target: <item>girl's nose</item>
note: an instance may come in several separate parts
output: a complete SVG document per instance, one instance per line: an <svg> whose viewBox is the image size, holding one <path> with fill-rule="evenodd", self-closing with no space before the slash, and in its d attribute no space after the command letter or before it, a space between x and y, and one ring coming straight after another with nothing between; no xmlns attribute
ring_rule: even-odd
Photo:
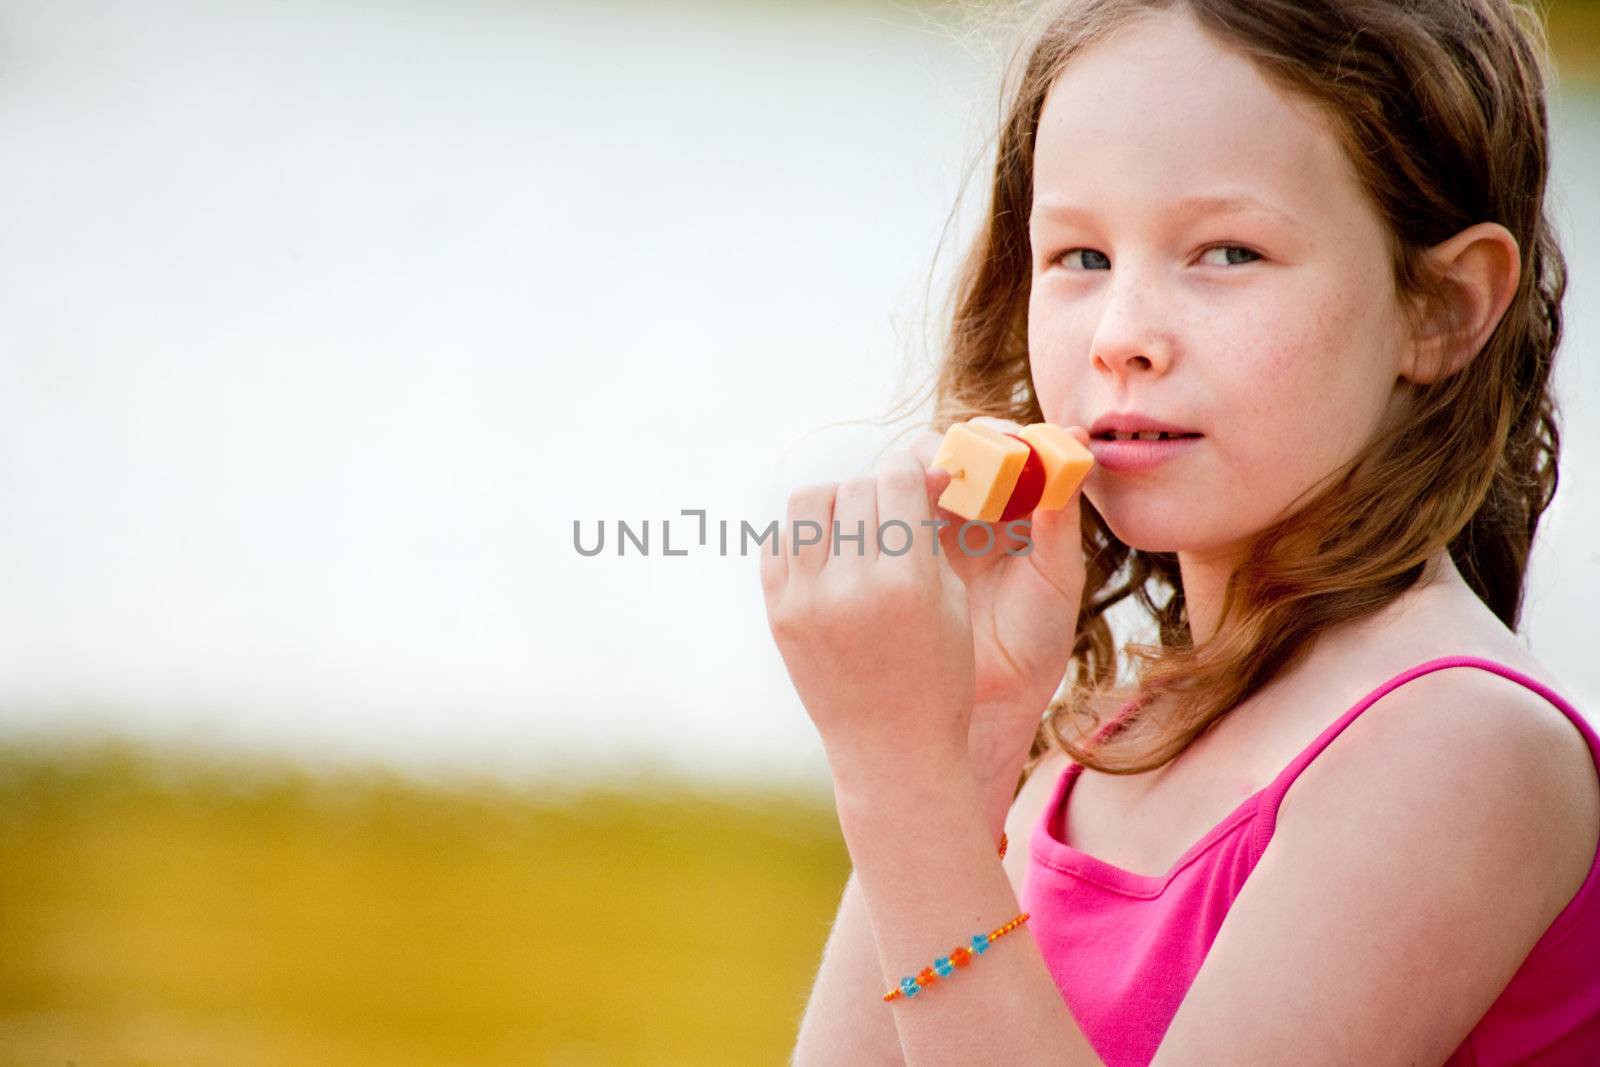
<svg viewBox="0 0 1600 1067"><path fill-rule="evenodd" d="M1146 374L1164 374L1171 362L1172 338L1159 309L1163 302L1159 289L1146 280L1141 280L1126 272L1108 285L1090 350L1092 364L1096 370L1118 377Z"/></svg>

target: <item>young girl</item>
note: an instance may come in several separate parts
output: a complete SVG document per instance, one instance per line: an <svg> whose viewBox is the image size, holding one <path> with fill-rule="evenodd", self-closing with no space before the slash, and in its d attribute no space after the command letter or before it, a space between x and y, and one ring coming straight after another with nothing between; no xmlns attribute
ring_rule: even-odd
<svg viewBox="0 0 1600 1067"><path fill-rule="evenodd" d="M773 635L827 753L852 872L798 1036L797 1064L1600 1064L1599 738L1516 636L1529 545L1556 484L1558 436L1549 384L1566 269L1542 209L1548 167L1542 34L1534 15L1496 0L1063 0L1040 9L1000 130L988 217L959 279L935 426L870 477L795 490L777 555L762 555L761 579ZM969 555L934 504L949 475L929 468L942 430L970 416L1007 428L1042 420L1073 427L1098 461L1067 510L1037 512L1025 543L968 534ZM1159 643L1126 648L1136 684L1122 689L1106 609L1131 596L1152 615ZM1154 429L1187 435L1155 442L1112 438Z"/></svg>

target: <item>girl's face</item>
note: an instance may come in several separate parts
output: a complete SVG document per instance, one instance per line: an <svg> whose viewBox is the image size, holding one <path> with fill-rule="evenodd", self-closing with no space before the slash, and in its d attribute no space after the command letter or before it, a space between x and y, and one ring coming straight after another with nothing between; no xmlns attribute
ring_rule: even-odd
<svg viewBox="0 0 1600 1067"><path fill-rule="evenodd" d="M1028 338L1034 388L1048 422L1089 427L1106 414L1138 412L1204 435L1152 469L1114 472L1097 463L1083 489L1118 538L1139 549L1233 558L1258 532L1302 503L1295 498L1359 451L1406 402L1400 377L1407 340L1380 219L1365 197L1329 125L1315 111L1271 86L1249 60L1220 48L1183 10L1145 17L1073 58L1046 98L1036 139Z"/></svg>

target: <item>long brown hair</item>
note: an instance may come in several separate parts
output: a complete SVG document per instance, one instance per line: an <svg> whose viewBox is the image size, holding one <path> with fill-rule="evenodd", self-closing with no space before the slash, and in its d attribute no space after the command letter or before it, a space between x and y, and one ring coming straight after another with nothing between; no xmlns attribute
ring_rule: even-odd
<svg viewBox="0 0 1600 1067"><path fill-rule="evenodd" d="M979 230L962 259L946 307L949 325L934 389L936 430L981 413L1032 423L1044 419L1032 389L1027 349L1033 144L1043 100L1072 55L1143 13L1185 5L1216 38L1253 59L1274 84L1318 105L1331 119L1370 199L1388 226L1396 296L1408 316L1441 286L1424 252L1474 223L1491 220L1509 229L1521 250L1521 277L1512 301L1481 351L1460 371L1412 388L1409 418L1331 475L1303 507L1260 534L1226 588L1218 632L1198 650L1192 643L1176 554L1141 551L1119 540L1086 497L1082 504L1087 580L1063 692L1044 713L1024 776L1053 748L1103 773L1135 774L1167 764L1222 715L1301 659L1321 630L1375 613L1415 584L1429 560L1446 548L1466 582L1509 629L1517 629L1531 541L1557 486L1559 435L1549 377L1560 336L1566 265L1543 209L1547 176L1546 43L1540 13L1504 0L1057 0L1037 6L1007 69L990 197ZM1130 596L1155 620L1158 643L1126 646L1137 685L1119 688L1118 653L1106 612ZM1127 726L1097 746L1078 743L1133 691L1139 695ZM1158 722L1140 713L1162 693L1170 699Z"/></svg>

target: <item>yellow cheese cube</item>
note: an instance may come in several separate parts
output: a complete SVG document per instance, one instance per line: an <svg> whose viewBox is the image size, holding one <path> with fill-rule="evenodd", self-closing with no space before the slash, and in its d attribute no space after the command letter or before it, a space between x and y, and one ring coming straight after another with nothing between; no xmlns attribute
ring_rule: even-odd
<svg viewBox="0 0 1600 1067"><path fill-rule="evenodd" d="M1064 428L1050 423L1038 423L1024 427L1019 434L1040 456L1046 471L1045 487L1038 507L1052 509L1062 508L1075 492L1094 464L1093 454Z"/></svg>
<svg viewBox="0 0 1600 1067"><path fill-rule="evenodd" d="M1029 446L1022 441L980 424L965 422L950 426L932 465L951 472L953 478L938 500L940 507L968 519L994 523L999 519L1029 455Z"/></svg>

